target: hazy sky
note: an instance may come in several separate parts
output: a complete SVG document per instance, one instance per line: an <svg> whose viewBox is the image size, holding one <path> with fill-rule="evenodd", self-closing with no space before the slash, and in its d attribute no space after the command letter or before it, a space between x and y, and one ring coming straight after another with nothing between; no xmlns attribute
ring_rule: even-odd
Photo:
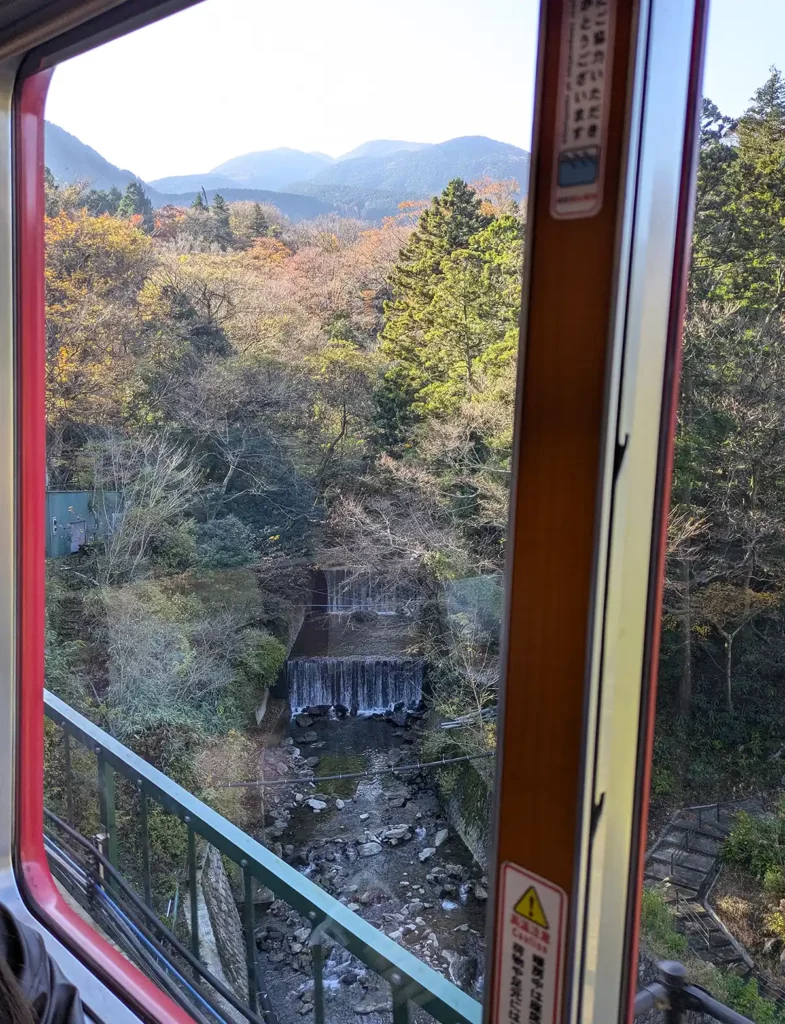
<svg viewBox="0 0 785 1024"><path fill-rule="evenodd" d="M256 0L205 0L201 4L66 63L55 71L46 115L111 160L149 180L168 174L202 172L233 156L249 151L286 146L338 155L373 137L435 142L462 135L481 134L529 148L538 3L534 0L301 0L287 4ZM705 92L728 114L739 114L772 63L785 69L785 2L745 0L741 25L738 0L712 0Z"/></svg>

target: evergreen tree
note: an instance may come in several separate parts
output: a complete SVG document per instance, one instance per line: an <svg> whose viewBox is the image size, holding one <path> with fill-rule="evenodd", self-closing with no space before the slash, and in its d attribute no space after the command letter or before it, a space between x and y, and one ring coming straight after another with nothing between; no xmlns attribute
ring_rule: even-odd
<svg viewBox="0 0 785 1024"><path fill-rule="evenodd" d="M251 224L251 235L256 238L267 237L270 231L270 226L268 221L260 204L256 201L253 205Z"/></svg>
<svg viewBox="0 0 785 1024"><path fill-rule="evenodd" d="M45 167L44 174L45 200L45 208L46 216L51 217L56 216L61 207L61 203L60 188L56 180L49 167Z"/></svg>
<svg viewBox="0 0 785 1024"><path fill-rule="evenodd" d="M770 157L777 152L785 141L785 82L780 71L772 65L768 80L755 93L749 107L738 121L736 128L740 150L749 158Z"/></svg>
<svg viewBox="0 0 785 1024"><path fill-rule="evenodd" d="M481 199L462 179L454 179L423 212L417 227L401 253L391 278L392 301L385 303L385 322L382 333L382 353L391 362L377 395L377 418L382 444L391 449L402 443L423 412L417 396L430 381L427 333L431 326L428 311L444 274L445 262L454 252L468 248L471 239L490 225L492 218L481 213Z"/></svg>
<svg viewBox="0 0 785 1024"><path fill-rule="evenodd" d="M108 195L107 210L110 214L117 215L121 203L123 198L123 194L117 186L113 186L108 190L107 197Z"/></svg>
<svg viewBox="0 0 785 1024"><path fill-rule="evenodd" d="M109 191L92 189L86 194L84 202L85 207L91 214L96 216L107 213L113 215L117 215L118 210L123 200L123 193L114 185Z"/></svg>
<svg viewBox="0 0 785 1024"><path fill-rule="evenodd" d="M746 112L736 122L722 114L710 100L704 100L702 111L691 290L691 301L722 301L743 304L747 309L756 308L765 316L785 306L785 294L781 285L785 247L782 225L785 221L785 82L777 68L772 68L768 80L757 90Z"/></svg>
<svg viewBox="0 0 785 1024"><path fill-rule="evenodd" d="M193 209L201 210L205 210L209 208L209 202L207 198L206 192L203 187L197 193L191 205Z"/></svg>
<svg viewBox="0 0 785 1024"><path fill-rule="evenodd" d="M142 216L143 224L146 229L151 229L153 224L153 206L140 182L131 181L128 185L117 209L117 216L123 219L129 219L134 216Z"/></svg>
<svg viewBox="0 0 785 1024"><path fill-rule="evenodd" d="M216 194L213 199L212 214L215 225L215 233L216 241L221 249L225 250L231 247L233 240L233 235L230 224L230 213L228 205L224 199L220 194Z"/></svg>

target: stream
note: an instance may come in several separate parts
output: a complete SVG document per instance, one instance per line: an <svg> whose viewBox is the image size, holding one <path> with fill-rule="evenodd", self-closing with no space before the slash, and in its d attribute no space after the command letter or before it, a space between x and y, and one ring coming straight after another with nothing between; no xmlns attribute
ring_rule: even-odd
<svg viewBox="0 0 785 1024"><path fill-rule="evenodd" d="M264 751L264 777L296 778L296 785L269 787L265 801L267 844L304 874L388 936L475 997L481 997L487 881L458 835L444 819L427 771L407 772L385 770L418 760L419 722L405 729L375 717L317 718L301 715L293 718L284 745ZM282 1023L313 1013L309 923L269 894L257 909L257 944L260 965L274 1007ZM330 1020L389 1019L389 988L346 951L333 946L325 964L325 1011ZM364 777L320 782L316 776L371 771Z"/></svg>
<svg viewBox="0 0 785 1024"><path fill-rule="evenodd" d="M293 785L267 785L263 790L264 843L315 883L425 963L477 998L482 994L487 879L464 844L444 819L428 769L405 772L403 765L420 761L425 662L418 651L417 621L421 600L412 582L384 578L365 570L334 568L317 573L312 600L286 666L286 688L291 717L282 745L262 749L259 767L263 780L291 780ZM257 898L257 946L260 968L281 1024L314 1013L309 921L263 890ZM331 945L324 967L325 1013L330 1021L391 1020L390 988L343 948ZM358 777L320 780L321 776L367 773Z"/></svg>

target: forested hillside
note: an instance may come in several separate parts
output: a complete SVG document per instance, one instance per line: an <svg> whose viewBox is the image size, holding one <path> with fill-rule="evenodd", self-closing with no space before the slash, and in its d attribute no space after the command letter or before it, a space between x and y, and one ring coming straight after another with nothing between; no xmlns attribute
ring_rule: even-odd
<svg viewBox="0 0 785 1024"><path fill-rule="evenodd" d="M402 201L427 197L441 190L454 176L469 181L484 177L500 180L516 179L524 192L528 181L529 154L518 147L480 136L469 136L449 140L435 145L377 153L372 149L364 155L330 164L304 180L295 181L287 187L287 191L302 192L322 198L329 194L321 190L339 187L387 193Z"/></svg>
<svg viewBox="0 0 785 1024"><path fill-rule="evenodd" d="M777 784L783 771L782 750L785 743L785 617L785 344L783 275L785 198L785 82L775 69L744 115L735 122L704 100L692 269L686 324L666 588L654 794L668 799L724 797Z"/></svg>
<svg viewBox="0 0 785 1024"><path fill-rule="evenodd" d="M194 787L194 751L214 736L245 728L287 654L294 606L302 601L303 573L311 564L352 566L410 580L432 596L449 581L500 573L504 559L523 227L514 184L453 182L424 208L406 210L377 227L335 216L293 225L273 207L198 197L192 207L153 210L141 187L133 183L123 195L59 186L49 176L47 188L47 392L49 488L92 491L112 525L107 540L49 565L48 683L57 693ZM498 626L459 615L446 624L425 616L417 644L430 660L434 689L448 714L494 703ZM449 742L492 750L494 734L481 724Z"/></svg>

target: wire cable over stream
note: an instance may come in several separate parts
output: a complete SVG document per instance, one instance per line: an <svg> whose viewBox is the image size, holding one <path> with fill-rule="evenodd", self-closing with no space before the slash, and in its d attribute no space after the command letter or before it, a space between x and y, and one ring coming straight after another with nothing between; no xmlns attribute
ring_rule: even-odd
<svg viewBox="0 0 785 1024"><path fill-rule="evenodd" d="M264 788L272 786L295 785L354 778L389 773L398 773L406 771L416 771L426 768L440 767L450 764L486 758L495 757L495 750L472 755L466 755L429 762L419 762L412 764L397 765L381 769L372 769L356 772L321 776L305 777L299 777L292 779L256 780L217 784L214 788Z"/></svg>

